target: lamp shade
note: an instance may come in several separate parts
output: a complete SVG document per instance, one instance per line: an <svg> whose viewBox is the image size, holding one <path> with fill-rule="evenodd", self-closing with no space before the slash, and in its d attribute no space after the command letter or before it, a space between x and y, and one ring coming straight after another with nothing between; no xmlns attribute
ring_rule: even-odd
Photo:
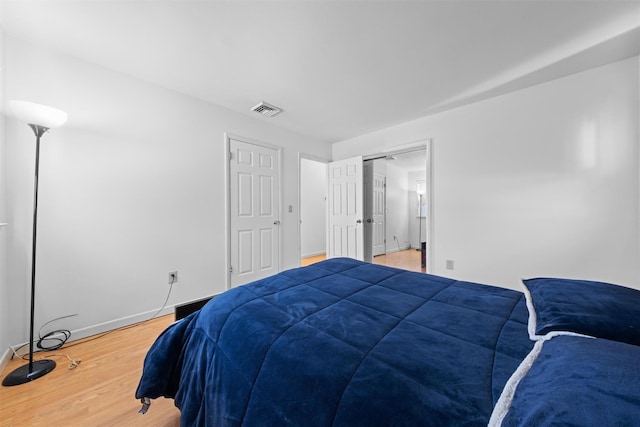
<svg viewBox="0 0 640 427"><path fill-rule="evenodd" d="M26 101L12 100L9 103L8 110L11 115L19 120L26 122L27 124L38 125L47 128L54 128L62 126L67 121L67 113L51 107Z"/></svg>
<svg viewBox="0 0 640 427"><path fill-rule="evenodd" d="M416 193L419 195L424 195L426 192L426 181L417 181L416 189Z"/></svg>

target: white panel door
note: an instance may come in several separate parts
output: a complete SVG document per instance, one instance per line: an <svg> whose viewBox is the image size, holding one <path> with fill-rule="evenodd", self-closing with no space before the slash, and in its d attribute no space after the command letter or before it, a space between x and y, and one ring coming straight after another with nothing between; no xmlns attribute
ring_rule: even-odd
<svg viewBox="0 0 640 427"><path fill-rule="evenodd" d="M372 236L373 256L381 255L386 253L386 225L385 221L386 203L386 176L375 172L373 175L372 208L372 215L370 218L372 222Z"/></svg>
<svg viewBox="0 0 640 427"><path fill-rule="evenodd" d="M356 157L335 162L329 163L328 184L328 258L337 257L348 257L364 261L363 218L363 163L362 156Z"/></svg>
<svg viewBox="0 0 640 427"><path fill-rule="evenodd" d="M280 260L279 252L280 241L279 224L280 189L279 152L274 149L230 138L230 157L229 162L230 184L230 270L232 287L274 274L279 271Z"/></svg>

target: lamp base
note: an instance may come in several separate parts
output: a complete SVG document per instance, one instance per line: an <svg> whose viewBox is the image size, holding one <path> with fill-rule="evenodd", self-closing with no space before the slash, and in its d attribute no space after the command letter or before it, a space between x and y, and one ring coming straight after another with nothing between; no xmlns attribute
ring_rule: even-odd
<svg viewBox="0 0 640 427"><path fill-rule="evenodd" d="M5 377L2 383L3 386L11 386L23 384L41 377L52 371L57 366L54 360L42 360L34 361L32 372L29 372L29 365L28 363L14 370Z"/></svg>

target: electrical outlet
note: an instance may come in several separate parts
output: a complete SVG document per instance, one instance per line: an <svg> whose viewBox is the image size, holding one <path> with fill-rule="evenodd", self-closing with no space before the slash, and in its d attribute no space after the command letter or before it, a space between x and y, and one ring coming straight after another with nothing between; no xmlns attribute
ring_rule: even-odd
<svg viewBox="0 0 640 427"><path fill-rule="evenodd" d="M446 269L449 270L454 270L454 260L446 260Z"/></svg>
<svg viewBox="0 0 640 427"><path fill-rule="evenodd" d="M176 270L172 271L171 270L168 274L168 282L170 285L178 282L178 271Z"/></svg>

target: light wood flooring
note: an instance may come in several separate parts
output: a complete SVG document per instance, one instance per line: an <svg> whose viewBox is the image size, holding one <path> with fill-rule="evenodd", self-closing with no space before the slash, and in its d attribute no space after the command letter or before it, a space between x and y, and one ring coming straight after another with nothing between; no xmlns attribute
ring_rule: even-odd
<svg viewBox="0 0 640 427"><path fill-rule="evenodd" d="M49 358L56 361L57 367L47 375L31 382L17 386L5 387L0 386L0 427L46 426L105 426L143 426L166 427L179 426L179 412L171 399L160 398L153 401L146 415L137 414L141 406L134 396L142 370L144 356L155 339L173 320L173 315L167 315L128 329L118 330L91 341L88 337L82 344L69 343L69 347L46 353L36 353L35 360ZM2 374L2 378L26 361L14 358ZM65 355L82 362L74 369L68 369L69 361ZM61 356L46 356L50 354Z"/></svg>
<svg viewBox="0 0 640 427"><path fill-rule="evenodd" d="M421 267L421 252L414 249L408 249L374 257L373 262L375 264L385 265L412 271L422 272L426 272L426 269ZM316 256L305 258L301 260L301 265L304 266L312 264L326 259L325 255Z"/></svg>

